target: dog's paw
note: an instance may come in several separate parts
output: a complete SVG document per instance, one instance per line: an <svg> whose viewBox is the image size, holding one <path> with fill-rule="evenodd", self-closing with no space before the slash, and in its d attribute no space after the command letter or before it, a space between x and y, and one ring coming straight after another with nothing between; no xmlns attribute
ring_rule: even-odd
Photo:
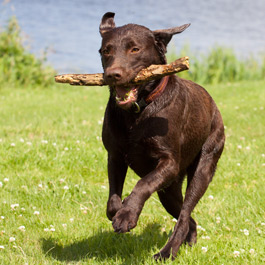
<svg viewBox="0 0 265 265"><path fill-rule="evenodd" d="M165 261L165 260L170 258L172 261L175 260L179 247L177 247L177 245L173 244L175 243L169 240L169 242L161 249L159 253L156 254L152 257L157 261Z"/></svg>
<svg viewBox="0 0 265 265"><path fill-rule="evenodd" d="M170 256L172 260L176 259L172 256L171 257L171 253L168 251L160 251L160 252L154 255L153 258L157 261L164 261L170 258Z"/></svg>
<svg viewBox="0 0 265 265"><path fill-rule="evenodd" d="M122 206L122 202L120 197L118 195L114 194L108 201L107 206L107 216L110 221L112 221L112 220L116 213L120 210Z"/></svg>
<svg viewBox="0 0 265 265"><path fill-rule="evenodd" d="M128 232L132 229L137 225L138 217L138 216L135 210L132 210L134 209L124 207L118 211L112 220L113 221L112 224L115 232L119 233L123 233Z"/></svg>

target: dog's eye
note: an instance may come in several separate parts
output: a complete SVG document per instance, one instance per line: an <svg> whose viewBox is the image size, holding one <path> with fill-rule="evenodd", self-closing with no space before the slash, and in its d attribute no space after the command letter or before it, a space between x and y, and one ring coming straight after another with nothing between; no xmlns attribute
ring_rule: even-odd
<svg viewBox="0 0 265 265"><path fill-rule="evenodd" d="M110 53L108 49L104 49L102 52L102 54L106 55L110 55L108 54Z"/></svg>
<svg viewBox="0 0 265 265"><path fill-rule="evenodd" d="M131 49L131 53L135 53L139 52L140 49L136 47L135 47Z"/></svg>

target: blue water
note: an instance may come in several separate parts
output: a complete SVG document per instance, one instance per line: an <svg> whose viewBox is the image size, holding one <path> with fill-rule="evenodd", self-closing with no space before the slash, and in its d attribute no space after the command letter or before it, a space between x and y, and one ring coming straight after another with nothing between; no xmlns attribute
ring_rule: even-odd
<svg viewBox="0 0 265 265"><path fill-rule="evenodd" d="M3 27L10 16L15 15L21 26L26 45L29 45L32 52L39 56L48 48L48 63L55 67L59 73L84 73L101 72L102 68L98 51L101 41L98 29L102 15L106 12L111 11L116 13L115 20L117 26L129 23L143 24L153 30L172 27L191 22L191 27L181 34L173 37L171 49L180 49L184 44L189 43L192 51L205 52L212 47L217 44L233 48L239 56L256 55L261 52L265 52L265 0L186 0L182 1L174 0L149 0L145 1L127 0L116 1L112 0L30 0L0 0L0 26Z"/></svg>

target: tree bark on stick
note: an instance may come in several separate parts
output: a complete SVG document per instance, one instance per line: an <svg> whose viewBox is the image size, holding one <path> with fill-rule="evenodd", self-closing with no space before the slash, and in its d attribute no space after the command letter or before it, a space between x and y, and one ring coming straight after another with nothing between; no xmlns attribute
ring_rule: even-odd
<svg viewBox="0 0 265 265"><path fill-rule="evenodd" d="M147 68L141 70L137 75L129 84L140 84L152 80L161 78L167 75L171 75L189 69L189 57L182 57L169 64L163 65L152 65ZM89 86L102 86L107 84L104 81L102 72L97 74L69 74L59 75L55 76L55 81L59 83L69 83L70 85Z"/></svg>

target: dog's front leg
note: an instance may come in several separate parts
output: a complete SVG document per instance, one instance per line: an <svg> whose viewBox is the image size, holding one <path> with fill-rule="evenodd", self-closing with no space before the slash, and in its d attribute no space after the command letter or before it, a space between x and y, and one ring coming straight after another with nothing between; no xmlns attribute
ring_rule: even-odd
<svg viewBox="0 0 265 265"><path fill-rule="evenodd" d="M136 226L138 219L143 207L146 200L155 192L161 189L165 186L172 182L174 178L178 175L179 169L179 164L170 156L161 158L155 170L154 170L138 181L132 192L124 201L120 210L116 214L113 219L113 227L115 232L121 233L128 232Z"/></svg>
<svg viewBox="0 0 265 265"><path fill-rule="evenodd" d="M108 153L108 167L109 189L109 196L107 206L107 216L111 221L113 217L114 217L116 213L122 206L122 202L121 197L125 178L128 167L125 162L122 156L123 155L116 155Z"/></svg>

